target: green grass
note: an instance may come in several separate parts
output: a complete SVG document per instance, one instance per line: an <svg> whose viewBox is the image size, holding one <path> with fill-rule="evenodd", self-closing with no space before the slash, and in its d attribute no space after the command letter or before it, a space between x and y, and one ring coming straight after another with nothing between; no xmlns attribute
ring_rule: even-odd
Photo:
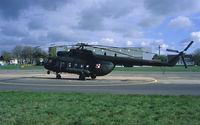
<svg viewBox="0 0 200 125"><path fill-rule="evenodd" d="M22 67L22 65L8 65L4 66L0 66L0 71L1 69L12 70L31 70L44 69L44 67L42 66L26 66Z"/></svg>
<svg viewBox="0 0 200 125"><path fill-rule="evenodd" d="M200 72L200 66L198 66L188 67L187 69L183 67L178 66L176 67L130 67L132 68L128 67L117 67L113 70L118 71L165 71L180 72Z"/></svg>
<svg viewBox="0 0 200 125"><path fill-rule="evenodd" d="M194 67L189 67L186 69L183 67L115 67L114 71L115 70L116 71L167 71L178 72L176 71L181 72L200 72L200 66L192 66ZM1 69L14 70L35 70L44 69L44 67L42 66L27 66L21 67L21 65L9 65L5 66L0 66L0 71Z"/></svg>
<svg viewBox="0 0 200 125"><path fill-rule="evenodd" d="M14 124L19 125L33 125L37 124L56 125L54 124L63 125L61 124L70 125L167 125L171 124L176 125L200 125L200 96L161 96L129 95L122 95L100 94L61 93L56 92L0 92L0 125L10 125Z"/></svg>

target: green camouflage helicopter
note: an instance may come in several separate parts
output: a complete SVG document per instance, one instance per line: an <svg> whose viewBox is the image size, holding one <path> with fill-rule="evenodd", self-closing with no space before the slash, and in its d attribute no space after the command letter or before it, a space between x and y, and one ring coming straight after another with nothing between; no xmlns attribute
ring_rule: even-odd
<svg viewBox="0 0 200 125"><path fill-rule="evenodd" d="M193 44L192 40L184 50L179 52L180 51L169 49L166 50L169 51L178 53L176 56L166 62L162 62L150 60L138 59L126 54L108 49L108 46L98 45L90 45L82 43L76 44L77 48L70 49L70 51L59 51L57 52L57 56L48 58L47 62L45 62L44 67L48 70L47 73L50 74L50 70L51 71L56 73L56 77L57 79L61 79L61 77L60 73L64 72L65 73L69 73L78 74L80 80L84 80L86 77L90 77L95 80L96 76L103 76L109 74L117 65L121 65L125 67L141 66L145 65L146 66L175 66L179 59L179 57L181 57L183 61L185 68L187 68L186 61L185 63L184 56L184 52L188 50L188 48ZM89 50L86 49L86 47L98 48L104 50L115 52L116 54L113 56L109 56L104 53L104 55L95 54L93 51ZM117 53L121 54L123 54L130 57L119 57L118 58ZM115 48L117 47L112 47Z"/></svg>

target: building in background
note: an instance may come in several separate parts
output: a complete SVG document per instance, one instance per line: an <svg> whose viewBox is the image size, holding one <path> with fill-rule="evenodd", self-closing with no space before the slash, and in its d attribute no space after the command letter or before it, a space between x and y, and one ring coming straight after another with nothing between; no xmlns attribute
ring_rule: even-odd
<svg viewBox="0 0 200 125"><path fill-rule="evenodd" d="M70 51L68 50L66 45L62 45L56 46L53 44L54 45L48 48L49 56L56 56L58 51Z"/></svg>
<svg viewBox="0 0 200 125"><path fill-rule="evenodd" d="M56 56L56 46L51 46L53 47L49 47L48 51L50 58L52 56Z"/></svg>
<svg viewBox="0 0 200 125"><path fill-rule="evenodd" d="M13 59L9 61L11 62L8 64L12 64L17 65L18 64L18 60L17 59Z"/></svg>
<svg viewBox="0 0 200 125"><path fill-rule="evenodd" d="M134 57L135 58L139 59L152 60L152 49L150 48L141 48L135 47L131 47L129 48L108 48L104 49L96 48L86 48L89 50L93 51L94 53L102 55L115 56L115 54L117 54L117 56L122 57L129 57L126 55L130 55ZM118 52L120 53L116 53L117 52ZM122 53L124 54L119 54ZM110 50L112 51L109 51Z"/></svg>
<svg viewBox="0 0 200 125"><path fill-rule="evenodd" d="M85 49L93 51L96 54L112 56L115 56L115 54L120 57L129 57L126 55L130 55L134 57L134 58L148 60L152 60L152 48L144 48L138 47L122 48L107 48L103 49L99 48L94 48L90 47L92 48L87 48ZM52 46L54 47L49 47L49 55L51 56L55 56L58 51L70 51L71 48L69 48L66 46ZM72 46L72 48L76 48L74 47ZM115 53L118 52L120 53ZM119 54L122 53L124 54ZM112 51L109 51L110 50Z"/></svg>

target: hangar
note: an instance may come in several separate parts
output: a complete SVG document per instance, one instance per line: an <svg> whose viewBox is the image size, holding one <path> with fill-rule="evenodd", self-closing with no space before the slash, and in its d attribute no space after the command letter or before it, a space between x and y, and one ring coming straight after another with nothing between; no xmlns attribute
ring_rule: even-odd
<svg viewBox="0 0 200 125"><path fill-rule="evenodd" d="M114 51L116 51L122 53L124 53L122 54L117 54L117 56L126 57L126 55L122 55L125 54L130 55L135 57L135 58L148 60L152 60L152 48L148 47L132 47L126 48L120 47L122 48L118 47L120 48L107 48L103 49L95 48L87 48L87 49L92 51L97 54L103 55L107 54L105 55L111 56L115 56L115 52L111 52ZM49 54L53 56L55 56L57 51L62 51L66 50L68 51L72 48L68 48L67 46L52 46L54 47L49 47ZM111 50L113 51L108 51Z"/></svg>
<svg viewBox="0 0 200 125"><path fill-rule="evenodd" d="M128 48L105 48L110 50L99 49L97 48L93 49L95 48L88 48L88 49L93 51L94 53L103 55L105 54L110 56L114 56L115 54L115 52L111 52L114 51L116 51L122 53L130 55L135 57L135 58L148 60L152 60L152 50L153 49L149 48L135 47L132 47ZM117 54L117 56L126 57L126 55L121 54ZM108 51L111 50L112 50L112 51Z"/></svg>

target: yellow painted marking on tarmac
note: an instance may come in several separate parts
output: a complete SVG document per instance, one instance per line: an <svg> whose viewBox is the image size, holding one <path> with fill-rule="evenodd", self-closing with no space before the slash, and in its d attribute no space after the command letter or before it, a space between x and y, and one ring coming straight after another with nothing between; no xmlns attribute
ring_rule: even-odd
<svg viewBox="0 0 200 125"><path fill-rule="evenodd" d="M45 86L60 87L82 87L86 86L87 87L91 86L91 87L106 86L119 86L132 85L138 85L139 84L138 82L138 84L136 83L137 84L133 83L135 84L131 83L119 84L115 83L109 84L103 84L89 85L82 85L84 84L80 85L59 85L45 84L34 84L20 83L12 83L0 82L0 84L11 85L16 85L21 86L19 85L23 86L21 85L28 86ZM140 84L151 84L156 83L159 81L155 79L152 79L152 81L148 82L141 83Z"/></svg>

